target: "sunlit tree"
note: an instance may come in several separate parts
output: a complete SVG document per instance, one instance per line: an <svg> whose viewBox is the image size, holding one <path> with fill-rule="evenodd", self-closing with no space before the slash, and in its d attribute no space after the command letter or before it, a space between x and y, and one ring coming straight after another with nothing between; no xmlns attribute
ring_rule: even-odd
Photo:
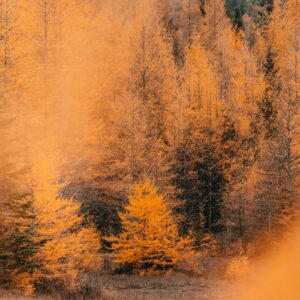
<svg viewBox="0 0 300 300"><path fill-rule="evenodd" d="M60 187L55 181L55 177L53 177L56 172L55 164L51 161L50 157L44 159L40 159L33 169L32 174L35 184L34 193L34 208L37 215L36 238L40 245L39 251L35 254L34 259L39 265L31 280L37 284L43 284L43 280L49 283L61 284L66 288L71 290L77 288L79 273L100 270L102 259L99 253L100 247L100 240L99 235L92 225L85 225L83 216L79 214L80 204L70 199L65 199L59 196Z"/></svg>
<svg viewBox="0 0 300 300"><path fill-rule="evenodd" d="M147 181L143 183L135 185L132 192L128 197L129 203L124 207L125 211L119 214L122 224L122 231L119 236L108 238L112 244L111 248L113 251L113 260L122 266L132 268L133 270L154 269L156 270L172 268L184 255L189 249L189 240L179 236L177 227L171 212L162 195L159 194L154 186Z"/></svg>

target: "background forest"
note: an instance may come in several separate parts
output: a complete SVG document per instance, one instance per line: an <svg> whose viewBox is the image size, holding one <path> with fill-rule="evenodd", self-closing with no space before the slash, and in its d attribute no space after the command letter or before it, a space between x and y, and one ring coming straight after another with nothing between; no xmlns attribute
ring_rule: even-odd
<svg viewBox="0 0 300 300"><path fill-rule="evenodd" d="M124 272L165 271L174 268L180 260L200 254L209 256L250 255L271 244L277 246L276 233L288 231L290 223L295 219L299 203L300 147L300 4L298 0L19 0L0 0L0 7L0 236L0 286L30 294L50 291L52 286L76 292L85 274L111 268Z"/></svg>

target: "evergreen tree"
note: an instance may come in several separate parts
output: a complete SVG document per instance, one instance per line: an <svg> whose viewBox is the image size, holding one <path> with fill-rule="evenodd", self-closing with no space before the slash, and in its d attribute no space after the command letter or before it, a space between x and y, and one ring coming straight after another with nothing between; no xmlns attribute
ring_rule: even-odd
<svg viewBox="0 0 300 300"><path fill-rule="evenodd" d="M29 175L29 169L26 161L23 160L25 151L25 146L21 141L23 136L22 117L16 111L24 105L22 92L26 85L24 67L28 65L24 63L27 52L20 46L24 40L24 30L20 24L22 23L21 8L17 1L9 0L0 2L0 33L2 37L0 41L1 47L0 56L1 60L0 69L1 73L0 80L1 99L0 100L0 138L1 150L0 155L1 159L0 194L0 284L6 287L13 288L29 294L33 291L28 283L35 268L35 264L32 258L39 248L34 239L35 235L35 215L32 204L32 190L28 183Z"/></svg>
<svg viewBox="0 0 300 300"><path fill-rule="evenodd" d="M1 232L0 255L0 267L1 265L0 280L1 284L9 288L13 288L25 293L30 294L34 291L30 283L31 277L37 266L33 258L36 253L39 249L39 246L35 239L36 235L35 228L35 218L32 205L31 195L20 191L16 192L10 191L6 185L6 191L2 195L2 199L1 203L2 207L1 217L2 219L0 227ZM1 184L5 184L3 180ZM20 185L20 180L18 184Z"/></svg>
<svg viewBox="0 0 300 300"><path fill-rule="evenodd" d="M79 272L96 271L101 267L102 259L99 253L100 247L100 242L99 235L92 224L84 225L84 217L79 214L80 204L68 199L59 198L59 193L60 187L55 182L55 164L51 157L45 157L43 160L41 157L33 167L32 175L35 183L34 196L34 208L37 215L36 238L40 245L40 248L33 258L39 266L32 276L31 283L40 288L46 288L47 285L52 283L54 287L61 286L71 291L78 289Z"/></svg>
<svg viewBox="0 0 300 300"><path fill-rule="evenodd" d="M182 216L182 230L186 235L190 230L195 237L196 245L199 246L204 233L209 232L218 232L220 228L221 207L223 194L226 184L226 179L223 167L222 155L217 138L216 133L211 129L203 127L202 129L199 129L198 136L193 135L189 141L185 140L183 144L181 144L177 150L177 160L174 166L174 183L178 191L177 197L181 200L181 205L177 208Z"/></svg>
<svg viewBox="0 0 300 300"><path fill-rule="evenodd" d="M266 54L266 60L263 66L265 77L266 84L265 89L264 95L262 99L258 104L259 108L259 117L261 118L262 128L261 128L264 133L266 139L277 137L276 136L278 129L278 106L280 90L280 80L278 77L278 68L275 63L274 58L274 54L269 47Z"/></svg>
<svg viewBox="0 0 300 300"><path fill-rule="evenodd" d="M225 7L227 15L230 17L234 25L239 29L242 27L243 27L243 17L245 13L246 9L246 5L244 0L226 0L225 3Z"/></svg>
<svg viewBox="0 0 300 300"><path fill-rule="evenodd" d="M113 261L119 263L122 267L140 271L144 269L165 270L174 267L178 260L182 259L185 253L189 252L189 245L190 241L186 238L180 237L178 230L170 209L164 199L163 196L159 195L155 187L147 181L143 183L135 185L131 194L128 198L129 202L125 207L125 212L120 213L120 218L122 222L122 231L119 236L109 238L108 241L112 242L112 248L114 257Z"/></svg>

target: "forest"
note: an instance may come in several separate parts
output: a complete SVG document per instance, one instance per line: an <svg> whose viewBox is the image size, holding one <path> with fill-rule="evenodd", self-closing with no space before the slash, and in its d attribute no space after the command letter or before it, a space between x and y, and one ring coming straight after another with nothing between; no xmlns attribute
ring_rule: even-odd
<svg viewBox="0 0 300 300"><path fill-rule="evenodd" d="M292 291L300 282L299 264L296 271L288 268L300 262L300 236L294 225L299 219L300 187L300 0L0 0L0 299L195 299L206 300L225 299L226 290L247 277L255 269L273 269L274 265L261 266L262 256L271 251L278 261L286 262L295 257L287 269L274 270L274 282L276 287L276 273L295 280L283 281L279 276L278 284L286 287L285 293L238 296L236 300L300 300L300 293ZM130 294L135 290L160 290L160 294ZM213 292L202 296L201 288L208 285ZM192 293L186 287L194 285L200 290ZM180 294L175 286L182 286Z"/></svg>

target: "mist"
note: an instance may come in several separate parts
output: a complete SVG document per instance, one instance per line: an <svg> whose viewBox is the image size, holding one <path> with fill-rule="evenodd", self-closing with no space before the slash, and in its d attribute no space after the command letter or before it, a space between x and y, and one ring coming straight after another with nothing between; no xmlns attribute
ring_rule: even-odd
<svg viewBox="0 0 300 300"><path fill-rule="evenodd" d="M298 0L274 1L170 0L1 0L0 5L0 286L0 297L52 297L56 299L221 299L255 300L300 299L297 289L300 283L299 188L300 184L299 53L300 10Z"/></svg>
<svg viewBox="0 0 300 300"><path fill-rule="evenodd" d="M236 290L229 299L249 300L272 299L289 299L294 300L299 299L299 286L300 280L299 261L300 245L299 226L294 226L293 230L280 239L280 246L273 248L265 253L256 262L254 259L254 269L245 282L236 284Z"/></svg>

